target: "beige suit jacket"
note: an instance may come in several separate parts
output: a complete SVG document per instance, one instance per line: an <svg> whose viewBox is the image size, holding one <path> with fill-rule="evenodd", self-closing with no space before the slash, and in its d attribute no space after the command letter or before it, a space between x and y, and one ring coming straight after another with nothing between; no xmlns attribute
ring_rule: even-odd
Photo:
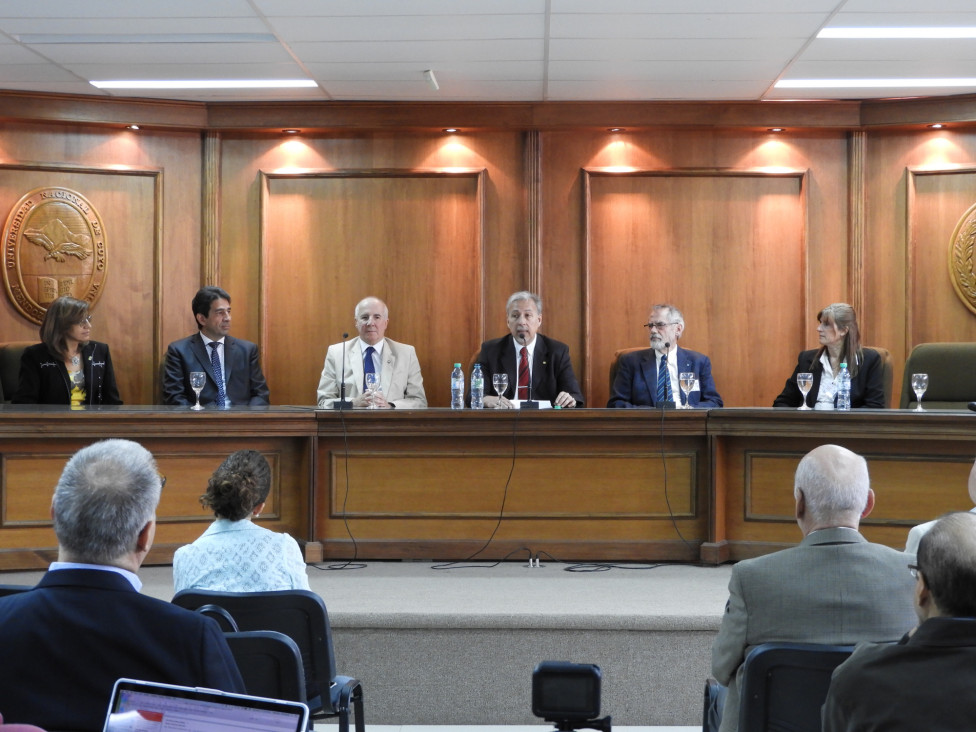
<svg viewBox="0 0 976 732"><path fill-rule="evenodd" d="M382 390L386 399L398 409L419 409L428 407L419 363L414 347L385 338L383 346L380 375ZM367 345L358 337L345 343L345 362L340 369L343 350L343 343L329 345L317 392L317 403L320 408L332 408L334 402L340 398L340 382L337 376L340 372L346 385L345 395L347 400L352 400L363 394L364 354Z"/></svg>

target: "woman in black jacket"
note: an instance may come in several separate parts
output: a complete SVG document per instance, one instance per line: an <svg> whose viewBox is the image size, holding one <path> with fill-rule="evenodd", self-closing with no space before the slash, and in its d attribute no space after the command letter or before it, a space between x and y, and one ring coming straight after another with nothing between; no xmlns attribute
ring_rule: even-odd
<svg viewBox="0 0 976 732"><path fill-rule="evenodd" d="M91 319L87 302L65 296L55 300L48 308L40 329L41 343L26 348L22 355L18 388L12 399L12 403L64 404L75 407L106 404L117 405L122 404L117 387L109 349L106 344L90 340Z"/></svg>
<svg viewBox="0 0 976 732"><path fill-rule="evenodd" d="M817 332L821 344L821 348L801 352L793 373L781 393L774 401L773 407L799 407L803 402L803 396L798 387L796 379L798 373L808 372L813 374L813 385L807 397L807 403L815 408L833 408L837 386L835 382L841 363L846 363L851 377L851 408L886 408L883 378L883 365L877 352L871 349L865 350L861 347L856 314L853 308L845 303L835 303L824 308L818 314Z"/></svg>

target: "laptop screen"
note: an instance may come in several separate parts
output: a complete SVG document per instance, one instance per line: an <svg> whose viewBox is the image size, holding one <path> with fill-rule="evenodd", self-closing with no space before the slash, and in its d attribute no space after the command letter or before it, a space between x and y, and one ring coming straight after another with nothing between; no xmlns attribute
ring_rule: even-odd
<svg viewBox="0 0 976 732"><path fill-rule="evenodd" d="M115 685L103 732L165 732L173 729L182 732L217 732L231 729L255 732L303 732L307 728L308 708L302 703L220 692L213 690L124 679L119 679Z"/></svg>

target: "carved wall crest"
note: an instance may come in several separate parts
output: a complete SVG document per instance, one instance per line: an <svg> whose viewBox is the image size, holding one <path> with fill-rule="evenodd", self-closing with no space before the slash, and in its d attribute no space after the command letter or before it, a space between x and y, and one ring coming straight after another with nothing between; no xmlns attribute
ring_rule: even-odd
<svg viewBox="0 0 976 732"><path fill-rule="evenodd" d="M106 274L107 256L104 229L99 214L84 196L67 188L49 187L34 190L22 197L8 215L3 232L3 278L6 291L12 303L25 317L38 324L42 321L48 305L58 297L66 295L94 304L102 294Z"/></svg>

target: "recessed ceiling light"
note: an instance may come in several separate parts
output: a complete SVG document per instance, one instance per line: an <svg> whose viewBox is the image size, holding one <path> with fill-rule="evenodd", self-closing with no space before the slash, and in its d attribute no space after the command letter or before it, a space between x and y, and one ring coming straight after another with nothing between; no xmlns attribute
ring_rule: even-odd
<svg viewBox="0 0 976 732"><path fill-rule="evenodd" d="M785 128L779 127L771 127L773 128L768 128L768 131L776 133L785 131Z"/></svg>
<svg viewBox="0 0 976 732"><path fill-rule="evenodd" d="M943 39L976 38L976 27L970 26L958 27L844 27L824 28L818 33L817 38L846 39Z"/></svg>
<svg viewBox="0 0 976 732"><path fill-rule="evenodd" d="M608 131L612 133L622 132L625 131L625 128L619 127L615 127L611 128L608 128Z"/></svg>
<svg viewBox="0 0 976 732"><path fill-rule="evenodd" d="M285 134L291 135L295 135L300 133L300 130L291 128L292 129L284 129L281 131Z"/></svg>
<svg viewBox="0 0 976 732"><path fill-rule="evenodd" d="M933 123L935 124L931 124L928 126L932 129L942 129L945 125L942 123Z"/></svg>
<svg viewBox="0 0 976 732"><path fill-rule="evenodd" d="M256 88L302 88L318 86L314 80L300 79L229 80L211 80L199 79L197 80L114 80L110 81L94 80L90 82L94 87L102 89L233 89Z"/></svg>
<svg viewBox="0 0 976 732"><path fill-rule="evenodd" d="M455 133L459 131L459 129L457 128L445 128L443 131L446 133Z"/></svg>
<svg viewBox="0 0 976 732"><path fill-rule="evenodd" d="M131 124L126 126L126 129L134 131L138 131L140 129L139 125L135 124Z"/></svg>
<svg viewBox="0 0 976 732"><path fill-rule="evenodd" d="M916 88L941 87L976 87L976 78L902 78L880 79L862 78L864 79L798 79L780 80L774 85L778 88L897 88L901 87Z"/></svg>

